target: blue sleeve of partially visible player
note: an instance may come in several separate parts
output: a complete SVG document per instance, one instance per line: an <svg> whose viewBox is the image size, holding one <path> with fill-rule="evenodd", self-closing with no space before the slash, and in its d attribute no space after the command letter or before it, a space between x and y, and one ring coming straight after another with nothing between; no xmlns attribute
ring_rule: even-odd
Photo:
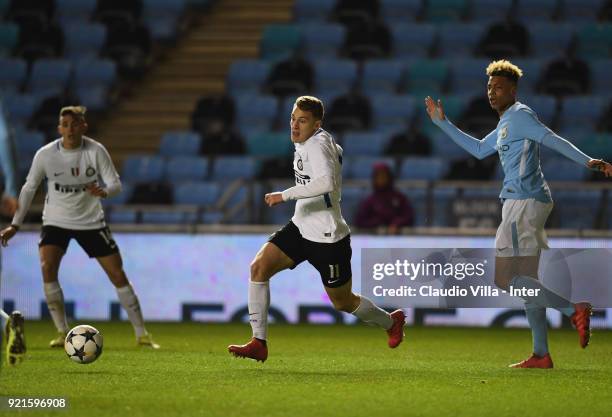
<svg viewBox="0 0 612 417"><path fill-rule="evenodd" d="M482 140L480 140L469 135L462 131L447 119L441 120L437 120L433 122L443 130L446 134L450 136L453 141L478 159L482 159L496 152L497 135L495 130L490 133Z"/></svg>
<svg viewBox="0 0 612 417"><path fill-rule="evenodd" d="M586 166L588 161L592 159L581 151L571 143L565 139L559 136L537 119L533 113L525 110L519 110L512 116L513 127L519 136L530 139L556 151L566 157L583 166Z"/></svg>
<svg viewBox="0 0 612 417"><path fill-rule="evenodd" d="M17 167L13 142L7 127L0 103L0 163L5 179L5 183L4 192L12 197L17 197Z"/></svg>

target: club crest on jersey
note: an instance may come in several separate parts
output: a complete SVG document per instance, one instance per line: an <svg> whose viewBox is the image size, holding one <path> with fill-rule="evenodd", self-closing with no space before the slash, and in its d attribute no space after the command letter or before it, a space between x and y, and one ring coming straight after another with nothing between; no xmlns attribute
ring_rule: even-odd
<svg viewBox="0 0 612 417"><path fill-rule="evenodd" d="M87 177L91 177L95 175L96 174L96 170L93 167L89 166L86 170L86 175Z"/></svg>
<svg viewBox="0 0 612 417"><path fill-rule="evenodd" d="M75 168L71 168L71 172L72 176L79 176L80 172L80 168L78 167L73 167Z"/></svg>
<svg viewBox="0 0 612 417"><path fill-rule="evenodd" d="M299 171L303 170L303 162L301 158L297 160L297 167Z"/></svg>
<svg viewBox="0 0 612 417"><path fill-rule="evenodd" d="M508 129L507 127L503 127L500 131L499 134L499 138L503 140L504 139L506 139L508 133Z"/></svg>

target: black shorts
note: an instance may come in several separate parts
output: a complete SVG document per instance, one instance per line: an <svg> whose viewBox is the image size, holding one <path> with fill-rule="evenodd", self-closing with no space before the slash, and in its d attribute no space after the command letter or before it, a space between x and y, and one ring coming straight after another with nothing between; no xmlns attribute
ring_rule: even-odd
<svg viewBox="0 0 612 417"><path fill-rule="evenodd" d="M322 243L310 241L302 237L297 226L292 222L289 223L269 237L268 241L275 244L278 247L290 258L295 262L293 269L303 261L307 261L317 269L321 277L324 286L332 288L340 287L349 281L352 277L351 263L352 251L350 243L350 234L338 242L330 243Z"/></svg>
<svg viewBox="0 0 612 417"><path fill-rule="evenodd" d="M85 251L90 258L95 258L107 256L119 252L118 246L115 242L110 230L107 226L101 229L87 230L80 230L66 229L55 226L47 225L42 227L39 247L47 245L52 245L61 247L66 252L70 241L73 237Z"/></svg>

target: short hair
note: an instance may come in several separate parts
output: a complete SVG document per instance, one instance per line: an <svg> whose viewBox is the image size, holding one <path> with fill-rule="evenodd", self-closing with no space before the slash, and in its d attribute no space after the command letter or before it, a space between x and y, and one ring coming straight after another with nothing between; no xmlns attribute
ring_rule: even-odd
<svg viewBox="0 0 612 417"><path fill-rule="evenodd" d="M76 118L79 118L84 119L87 111L87 108L83 106L65 106L67 107L63 107L60 111L60 117L67 116L65 115L70 115Z"/></svg>
<svg viewBox="0 0 612 417"><path fill-rule="evenodd" d="M312 113L315 120L323 120L324 114L324 108L323 104L321 100L315 97L311 96L302 96L297 98L295 104L299 109L303 111L307 111Z"/></svg>
<svg viewBox="0 0 612 417"><path fill-rule="evenodd" d="M519 67L507 60L498 60L490 63L485 71L488 76L502 76L509 79L516 84L519 79L523 75L523 71Z"/></svg>

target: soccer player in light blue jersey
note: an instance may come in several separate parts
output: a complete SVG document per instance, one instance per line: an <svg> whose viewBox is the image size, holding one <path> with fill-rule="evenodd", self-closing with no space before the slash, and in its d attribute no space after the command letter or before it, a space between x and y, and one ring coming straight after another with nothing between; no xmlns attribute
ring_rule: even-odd
<svg viewBox="0 0 612 417"><path fill-rule="evenodd" d="M13 216L18 206L17 199L17 160L13 141L8 128L7 122L4 116L2 105L2 101L0 99L0 169L3 173L5 182L3 192L0 192L0 214L7 216ZM0 307L0 315L6 324L4 330L7 341L7 363L12 364L16 364L24 359L26 351L24 332L24 319L22 314L18 311L14 311L10 316ZM1 272L1 260L0 258L0 274Z"/></svg>
<svg viewBox="0 0 612 417"><path fill-rule="evenodd" d="M464 149L479 159L498 153L505 176L500 197L503 201L502 220L496 234L495 282L501 289L516 288L533 289L536 296L524 296L526 314L533 338L533 353L528 359L510 366L518 368L553 368L553 363L548 350L546 308L552 307L569 317L579 333L580 345L584 349L590 341L590 317L592 308L589 303L572 303L543 286L537 279L540 250L548 248L544 226L553 206L550 190L541 170L539 155L540 144L553 149L584 167L603 172L608 177L612 176L612 164L590 158L569 142L559 136L539 121L534 111L524 104L517 101L517 85L523 71L509 61L499 60L491 63L486 70L488 78L487 91L491 107L498 112L500 120L496 128L481 141L461 131L446 118L441 101L435 102L430 96L425 99L426 110L432 121Z"/></svg>

